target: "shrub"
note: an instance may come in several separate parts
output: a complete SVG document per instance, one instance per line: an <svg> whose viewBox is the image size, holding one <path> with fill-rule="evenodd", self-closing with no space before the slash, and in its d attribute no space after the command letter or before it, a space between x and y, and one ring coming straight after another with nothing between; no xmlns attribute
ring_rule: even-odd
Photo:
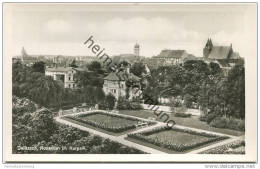
<svg viewBox="0 0 260 169"><path fill-rule="evenodd" d="M130 106L132 110L139 110L143 109L142 105L141 104L136 102L132 102L131 104L130 102Z"/></svg>
<svg viewBox="0 0 260 169"><path fill-rule="evenodd" d="M231 118L227 119L226 129L227 128L236 130L243 131L245 130L245 121L243 120L232 118Z"/></svg>
<svg viewBox="0 0 260 169"><path fill-rule="evenodd" d="M206 121L208 124L212 122L211 121L215 119L217 116L217 115L213 113L209 113L211 114L206 115Z"/></svg>
<svg viewBox="0 0 260 169"><path fill-rule="evenodd" d="M131 102L127 100L121 98L118 100L118 104L117 108L120 110L139 110L143 109L142 105L138 102Z"/></svg>
<svg viewBox="0 0 260 169"><path fill-rule="evenodd" d="M244 131L245 129L245 124L244 120L237 119L233 118L222 117L218 117L214 119L210 124L210 126L218 128L226 128L235 130Z"/></svg>
<svg viewBox="0 0 260 169"><path fill-rule="evenodd" d="M220 117L216 117L215 119L210 122L210 126L218 128L225 128L227 124L227 120L224 118Z"/></svg>
<svg viewBox="0 0 260 169"><path fill-rule="evenodd" d="M245 151L241 150L237 151L235 149L239 147L245 146L245 141L243 140L236 140L238 141L231 142L231 143L216 147L202 152L199 154L245 154Z"/></svg>
<svg viewBox="0 0 260 169"><path fill-rule="evenodd" d="M191 117L191 114L181 113L175 113L174 116L177 117L183 117L184 118Z"/></svg>

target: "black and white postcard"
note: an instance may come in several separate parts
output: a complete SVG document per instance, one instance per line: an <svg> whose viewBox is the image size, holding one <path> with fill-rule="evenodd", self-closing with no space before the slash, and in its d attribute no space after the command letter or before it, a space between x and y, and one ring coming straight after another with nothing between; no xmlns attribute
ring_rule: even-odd
<svg viewBox="0 0 260 169"><path fill-rule="evenodd" d="M220 161L231 162L255 162L257 154L257 3L252 3L3 3L3 112L4 134L4 160L8 162L216 162Z"/></svg>

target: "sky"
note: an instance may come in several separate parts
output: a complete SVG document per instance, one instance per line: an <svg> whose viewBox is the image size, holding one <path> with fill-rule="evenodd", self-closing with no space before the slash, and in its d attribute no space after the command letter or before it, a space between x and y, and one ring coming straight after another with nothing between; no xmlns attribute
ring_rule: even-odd
<svg viewBox="0 0 260 169"><path fill-rule="evenodd" d="M140 46L140 55L147 57L158 55L162 49L182 49L201 58L203 49L208 38L212 39L214 45L228 45L232 44L234 50L240 53L243 58L249 55L249 45L252 34L251 27L252 19L250 11L254 9L252 5L246 4L161 4L13 4L10 8L11 17L9 21L12 41L12 55L20 55L23 46L27 53L35 55L41 54L52 55L86 55L90 56L95 55L83 43L92 35L95 43L105 49L105 53L112 56L120 54L133 53L133 47L137 42Z"/></svg>

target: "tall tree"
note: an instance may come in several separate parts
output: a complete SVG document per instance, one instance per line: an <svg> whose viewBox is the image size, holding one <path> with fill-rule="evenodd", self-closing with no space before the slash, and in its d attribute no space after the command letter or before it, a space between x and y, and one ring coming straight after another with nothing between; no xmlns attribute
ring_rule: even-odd
<svg viewBox="0 0 260 169"><path fill-rule="evenodd" d="M145 70L145 65L141 62L137 62L133 64L130 70L131 72L137 76L141 77L142 73L145 73L146 69Z"/></svg>
<svg viewBox="0 0 260 169"><path fill-rule="evenodd" d="M45 62L41 61L37 62L35 62L32 66L32 71L36 72L45 73Z"/></svg>
<svg viewBox="0 0 260 169"><path fill-rule="evenodd" d="M78 67L76 63L76 60L74 58L73 61L68 65L71 67L77 68Z"/></svg>

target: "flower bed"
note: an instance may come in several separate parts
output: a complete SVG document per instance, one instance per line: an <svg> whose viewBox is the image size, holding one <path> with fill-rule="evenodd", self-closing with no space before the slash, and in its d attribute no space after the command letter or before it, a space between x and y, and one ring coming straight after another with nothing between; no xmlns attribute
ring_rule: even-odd
<svg viewBox="0 0 260 169"><path fill-rule="evenodd" d="M153 122L143 121L136 118L132 117L121 116L116 114L112 114L100 112L94 112L92 113L84 114L73 116L66 116L65 118L71 119L79 122L85 124L90 125L94 127L100 128L107 131L117 133L123 132L129 130L134 129L141 125L149 125L156 124Z"/></svg>
<svg viewBox="0 0 260 169"><path fill-rule="evenodd" d="M176 128L170 128L166 126L165 127L155 128L151 130L138 133L128 134L128 137L131 138L139 140L153 144L159 147L165 148L169 150L180 152L182 152L207 144L225 139L229 138L225 136L220 136L204 132L200 132L187 129ZM177 139L173 134L171 140L173 141L169 140L163 139L163 137L149 137L152 135L157 134L166 131L172 131L186 133L184 138L187 138L187 134L190 134L191 138L195 136L196 137L195 141L191 143L189 142L190 140L185 143L185 139L182 140L179 138L177 138L181 140L179 143L176 143L175 139Z"/></svg>
<svg viewBox="0 0 260 169"><path fill-rule="evenodd" d="M243 140L237 140L239 141L235 141L231 143L216 147L202 152L199 154L245 154L245 141Z"/></svg>

